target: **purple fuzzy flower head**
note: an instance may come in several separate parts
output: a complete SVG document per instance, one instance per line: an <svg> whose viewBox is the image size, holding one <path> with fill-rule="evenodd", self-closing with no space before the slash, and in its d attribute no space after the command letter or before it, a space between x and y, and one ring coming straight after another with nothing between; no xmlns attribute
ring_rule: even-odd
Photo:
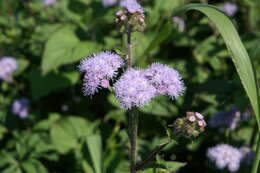
<svg viewBox="0 0 260 173"><path fill-rule="evenodd" d="M123 0L120 4L120 6L124 7L128 12L133 13L144 13L144 10L142 6L135 0Z"/></svg>
<svg viewBox="0 0 260 173"><path fill-rule="evenodd" d="M223 7L223 11L229 16L231 17L234 16L234 15L237 11L237 5L235 3L229 2L225 2Z"/></svg>
<svg viewBox="0 0 260 173"><path fill-rule="evenodd" d="M43 4L46 6L48 6L52 5L56 3L56 0L43 0Z"/></svg>
<svg viewBox="0 0 260 173"><path fill-rule="evenodd" d="M12 57L7 56L0 59L0 80L7 81L7 82L11 82L12 80L12 72L16 70L18 67L16 60Z"/></svg>
<svg viewBox="0 0 260 173"><path fill-rule="evenodd" d="M186 26L185 27L185 23L183 19L179 17L175 16L177 17L173 17L173 21L177 26L179 31L183 32L184 31Z"/></svg>
<svg viewBox="0 0 260 173"><path fill-rule="evenodd" d="M145 69L144 75L145 77L149 82L152 85L156 88L156 93L158 94L167 95L171 97L172 99L175 98L175 100L178 96L182 95L185 89L184 84L180 75L178 71L174 70L174 69L162 64L157 63L153 63L146 71Z"/></svg>
<svg viewBox="0 0 260 173"><path fill-rule="evenodd" d="M19 116L19 117L23 119L27 117L28 115L29 100L25 98L20 98L22 99L17 99L13 102L12 107L12 113Z"/></svg>
<svg viewBox="0 0 260 173"><path fill-rule="evenodd" d="M112 6L116 4L118 0L103 0L102 2L104 7L108 7Z"/></svg>
<svg viewBox="0 0 260 173"><path fill-rule="evenodd" d="M84 80L83 89L84 95L90 96L97 92L99 87L100 88L108 88L109 86L109 80L116 76L117 74L118 69L124 65L124 62L119 55L113 53L108 51L104 51L106 52L101 52L97 54L93 54L93 55L82 60L81 61L79 67L78 65L79 70L83 75L83 82Z"/></svg>
<svg viewBox="0 0 260 173"><path fill-rule="evenodd" d="M242 162L243 157L243 153L238 149L226 144L220 144L216 146L208 149L207 154L208 157L211 161L215 163L217 168L222 169L224 169L226 166L230 172L235 172L239 169L240 165L241 160Z"/></svg>
<svg viewBox="0 0 260 173"><path fill-rule="evenodd" d="M232 110L224 112L220 112L212 116L211 117L209 123L210 126L213 127L217 127L224 126L229 129L232 130L234 130L237 126L241 118L241 113L237 108L233 108Z"/></svg>
<svg viewBox="0 0 260 173"><path fill-rule="evenodd" d="M156 89L150 84L149 83L143 75L143 71L131 68L126 71L118 81L114 84L113 88L115 92L116 96L120 102L122 107L125 109L130 109L133 107L146 105L156 94Z"/></svg>

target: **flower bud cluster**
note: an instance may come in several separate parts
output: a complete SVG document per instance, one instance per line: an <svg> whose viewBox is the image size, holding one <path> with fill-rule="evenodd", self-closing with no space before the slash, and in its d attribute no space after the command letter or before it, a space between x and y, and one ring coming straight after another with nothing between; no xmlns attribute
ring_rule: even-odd
<svg viewBox="0 0 260 173"><path fill-rule="evenodd" d="M117 24L118 22L118 27L121 33L122 32L127 32L127 29L131 27L132 31L137 31L141 32L144 30L145 26L145 17L143 13L144 11L140 4L134 0L124 0L126 1L122 1L120 5L126 9L120 10L116 13L116 18L115 20Z"/></svg>
<svg viewBox="0 0 260 173"><path fill-rule="evenodd" d="M204 130L206 126L206 122L205 121L203 115L197 112L187 112L186 115L186 117L176 119L173 125L174 130L173 131L174 135L178 136L179 137L185 137L190 138L199 136Z"/></svg>

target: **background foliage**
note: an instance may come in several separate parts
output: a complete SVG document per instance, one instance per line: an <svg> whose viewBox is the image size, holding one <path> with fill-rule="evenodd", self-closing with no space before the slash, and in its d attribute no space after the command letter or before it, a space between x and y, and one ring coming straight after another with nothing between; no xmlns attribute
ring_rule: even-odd
<svg viewBox="0 0 260 173"><path fill-rule="evenodd" d="M105 8L100 0L61 0L51 6L45 7L40 0L9 0L0 2L0 56L13 56L18 60L19 68L15 73L15 83L0 82L0 158L0 169L2 173L26 172L30 173L61 172L73 173L78 172L96 173L111 172L127 172L129 143L126 128L126 112L122 110L114 96L104 89L91 99L82 96L80 76L77 70L77 65L80 59L100 50L113 50L121 53L124 49L122 36L116 29L114 14L119 9L117 6ZM184 116L186 111L190 110L200 112L208 119L215 113L224 110L229 110L235 104L242 112L249 107L249 102L227 51L223 40L214 28L213 24L209 26L207 18L197 12L191 11L181 17L185 20L186 26L185 31L179 31L177 25L172 22L172 12L186 3L199 1L177 0L141 0L146 10L146 30L142 33L133 33L135 65L145 67L152 62L158 61L169 65L180 71L183 76L187 89L183 97L175 101L170 101L165 97L158 97L152 101L150 105L140 109L139 152L139 160L143 158L159 144L166 140L165 124L170 124L179 116ZM206 149L218 143L231 143L238 146L250 144L255 119L251 119L240 124L235 131L224 133L208 127L203 135L193 141L181 141L181 145L171 145L166 148L157 159L157 163L166 165L169 172L189 172L193 171L206 173L219 172L209 162L206 156ZM259 47L260 39L260 6L258 0L236 0L238 11L232 19L252 60L256 66L258 75L260 77L260 51ZM26 97L30 99L30 114L27 119L21 119L10 112L13 100L21 97ZM222 7L223 2L215 1L209 1L209 3ZM245 168L241 172L249 170Z"/></svg>

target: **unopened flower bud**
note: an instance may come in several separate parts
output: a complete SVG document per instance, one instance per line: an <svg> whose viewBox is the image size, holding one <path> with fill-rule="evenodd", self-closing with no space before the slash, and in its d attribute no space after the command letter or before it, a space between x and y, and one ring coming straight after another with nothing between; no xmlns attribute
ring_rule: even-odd
<svg viewBox="0 0 260 173"><path fill-rule="evenodd" d="M190 138L191 137L195 137L199 136L199 134L203 132L206 125L206 122L204 121L204 117L200 114L196 112L187 112L186 115L186 117L176 119L173 125L174 130L173 131L174 135L181 137L186 137Z"/></svg>

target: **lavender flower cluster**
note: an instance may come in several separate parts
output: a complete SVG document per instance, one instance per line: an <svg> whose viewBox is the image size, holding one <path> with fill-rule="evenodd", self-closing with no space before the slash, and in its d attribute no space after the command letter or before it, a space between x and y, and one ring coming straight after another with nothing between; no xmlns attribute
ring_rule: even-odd
<svg viewBox="0 0 260 173"><path fill-rule="evenodd" d="M235 172L239 169L240 165L243 161L248 164L250 164L247 162L252 162L254 156L254 152L249 149L250 148L244 147L240 148L236 148L227 144L219 144L219 145L209 148L207 152L207 157L213 162L214 162L217 168L222 169L226 168L231 172Z"/></svg>
<svg viewBox="0 0 260 173"><path fill-rule="evenodd" d="M13 102L12 107L12 113L19 116L19 117L23 119L27 117L28 115L29 104L29 100L26 98L20 98L22 99L17 99Z"/></svg>
<svg viewBox="0 0 260 173"><path fill-rule="evenodd" d="M140 70L132 68L129 68L113 86L116 95L121 104L124 109L129 109L135 106L141 106L145 105L154 97L158 95L165 95L169 96L173 99L175 99L183 93L185 89L183 82L179 73L175 70L165 65L157 63L153 63L148 69L144 70ZM80 62L79 69L83 76L83 82L84 80L83 89L84 95L91 96L97 92L99 88L105 88L109 87L109 80L111 80L117 75L118 69L124 66L124 62L119 55L106 51L108 52L102 52L84 59Z"/></svg>
<svg viewBox="0 0 260 173"><path fill-rule="evenodd" d="M13 80L12 75L12 74L18 67L16 60L12 57L6 56L0 59L0 80L7 81L7 82L11 82Z"/></svg>
<svg viewBox="0 0 260 173"><path fill-rule="evenodd" d="M145 105L154 97L158 95L167 95L174 99L175 99L183 93L185 89L184 85L179 73L175 70L167 66L158 63L154 63L148 69L144 70L128 70L125 75L122 76L115 84L113 88L119 101L120 101L122 108L129 109L135 106L141 106ZM134 80L134 76L140 79ZM131 93L131 97L128 97L130 93ZM142 89L139 88L142 87Z"/></svg>
<svg viewBox="0 0 260 173"><path fill-rule="evenodd" d="M113 53L108 51L104 52L101 52L97 54L93 54L93 55L82 60L81 61L79 67L78 65L79 71L83 74L83 78L84 84L83 89L84 95L86 95L90 96L94 94L98 91L99 88L108 88L109 86L109 80L113 79L117 74L118 69L124 65L124 62L119 55Z"/></svg>

